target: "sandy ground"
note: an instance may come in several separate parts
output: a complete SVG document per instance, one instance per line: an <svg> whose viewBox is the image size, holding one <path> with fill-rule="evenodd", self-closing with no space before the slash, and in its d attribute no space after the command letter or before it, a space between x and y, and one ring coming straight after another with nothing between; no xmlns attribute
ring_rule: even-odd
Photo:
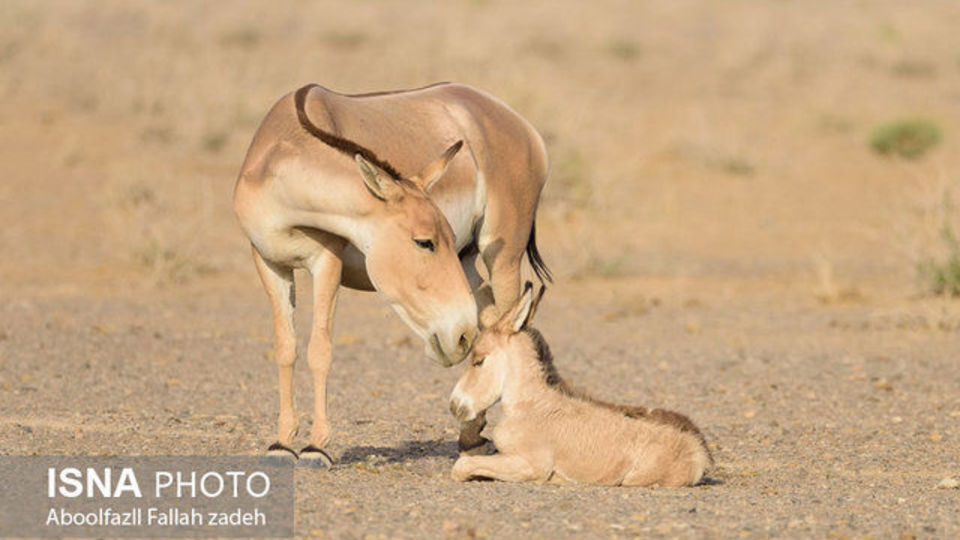
<svg viewBox="0 0 960 540"><path fill-rule="evenodd" d="M354 293L342 297L330 401L335 436L330 449L338 464L330 472L297 471L297 531L299 535L366 536L627 536L862 537L954 537L960 533L958 491L935 488L944 477L958 474L960 408L956 334L960 319L957 306L937 301L824 307L811 301L784 305L760 295L745 300L738 295L660 296L670 287L640 281L562 284L550 292L538 322L553 346L561 372L574 384L610 400L673 408L690 414L706 432L718 465L708 473L718 484L684 489L645 489L453 483L447 475L455 457L455 423L447 411L447 397L459 371L429 364L403 327L374 295ZM275 390L264 301L253 287L245 294L211 290L153 298L76 295L41 296L7 302L2 311L0 445L9 454L255 454L272 440ZM309 374L301 362L298 389L301 411L310 407Z"/></svg>
<svg viewBox="0 0 960 540"><path fill-rule="evenodd" d="M297 471L296 531L299 536L364 537L960 537L960 490L936 488L945 477L960 478L960 303L931 296L915 267L944 255L943 226L960 230L960 45L956 2L710 1L468 2L270 3L2 2L0 20L0 454L258 455L273 439L276 402L268 308L229 204L234 177L258 120L277 97L307 81L350 92L414 86L447 79L472 83L504 98L539 127L554 163L538 221L541 249L558 276L536 320L552 347L562 376L606 400L676 409L691 416L704 430L717 460L708 485L682 490L453 483L448 476L455 454L456 427L446 403L459 371L430 364L412 335L376 295L347 292L340 297L330 389L333 471ZM944 140L921 160L877 157L866 142L878 124L917 115L939 124ZM311 391L305 361L297 367L302 434L308 432ZM301 289L299 326L309 325L309 294Z"/></svg>

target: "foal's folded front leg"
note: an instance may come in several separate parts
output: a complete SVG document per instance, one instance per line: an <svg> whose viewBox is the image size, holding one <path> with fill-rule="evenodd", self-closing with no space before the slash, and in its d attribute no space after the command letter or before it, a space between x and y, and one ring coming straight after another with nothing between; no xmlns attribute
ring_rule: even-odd
<svg viewBox="0 0 960 540"><path fill-rule="evenodd" d="M478 478L487 478L504 481L515 482L546 481L550 471L544 471L539 467L535 467L528 458L518 455L510 455L498 454L490 456L461 456L455 463L451 473L452 478L457 481L465 481Z"/></svg>
<svg viewBox="0 0 960 540"><path fill-rule="evenodd" d="M492 444L490 440L482 436L481 433L487 423L485 417L486 411L481 412L472 420L461 423L458 444L461 455L484 455L488 453Z"/></svg>

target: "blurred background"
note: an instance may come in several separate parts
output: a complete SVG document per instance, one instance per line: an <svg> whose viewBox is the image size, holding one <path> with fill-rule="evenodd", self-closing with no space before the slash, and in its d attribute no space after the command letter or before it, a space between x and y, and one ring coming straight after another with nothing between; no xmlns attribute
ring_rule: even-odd
<svg viewBox="0 0 960 540"><path fill-rule="evenodd" d="M599 1L298 1L167 2L5 0L0 6L0 284L8 291L107 291L122 287L251 286L256 280L245 241L230 208L233 185L247 146L263 115L279 96L311 81L345 93L414 87L448 79L473 85L500 97L533 123L546 139L553 167L539 215L540 250L563 283L594 279L639 279L722 284L728 291L761 288L774 294L787 291L827 302L855 301L868 296L960 293L960 208L960 3L952 1L725 0Z"/></svg>

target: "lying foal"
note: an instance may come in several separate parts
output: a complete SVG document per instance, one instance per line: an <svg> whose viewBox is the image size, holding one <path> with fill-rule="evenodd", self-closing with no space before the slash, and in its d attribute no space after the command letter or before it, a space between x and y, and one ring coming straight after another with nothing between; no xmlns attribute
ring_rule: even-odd
<svg viewBox="0 0 960 540"><path fill-rule="evenodd" d="M474 357L451 394L451 412L461 421L468 421L501 400L505 417L493 431L493 442L500 453L489 456L462 456L455 463L451 474L455 480L464 481L474 478L489 478L507 481L550 481L643 486L683 486L697 483L712 460L703 435L688 417L672 411L609 404L571 390L556 372L548 346L538 331L528 327L544 289L534 298L532 284L528 283L519 302L494 325L484 330L476 342Z"/></svg>

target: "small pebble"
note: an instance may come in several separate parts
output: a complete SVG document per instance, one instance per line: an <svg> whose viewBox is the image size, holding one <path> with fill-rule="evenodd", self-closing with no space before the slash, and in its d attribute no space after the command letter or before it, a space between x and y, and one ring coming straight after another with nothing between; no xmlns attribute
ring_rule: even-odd
<svg viewBox="0 0 960 540"><path fill-rule="evenodd" d="M950 477L946 477L938 483L936 487L940 489L956 489L960 488L960 482L956 478Z"/></svg>

